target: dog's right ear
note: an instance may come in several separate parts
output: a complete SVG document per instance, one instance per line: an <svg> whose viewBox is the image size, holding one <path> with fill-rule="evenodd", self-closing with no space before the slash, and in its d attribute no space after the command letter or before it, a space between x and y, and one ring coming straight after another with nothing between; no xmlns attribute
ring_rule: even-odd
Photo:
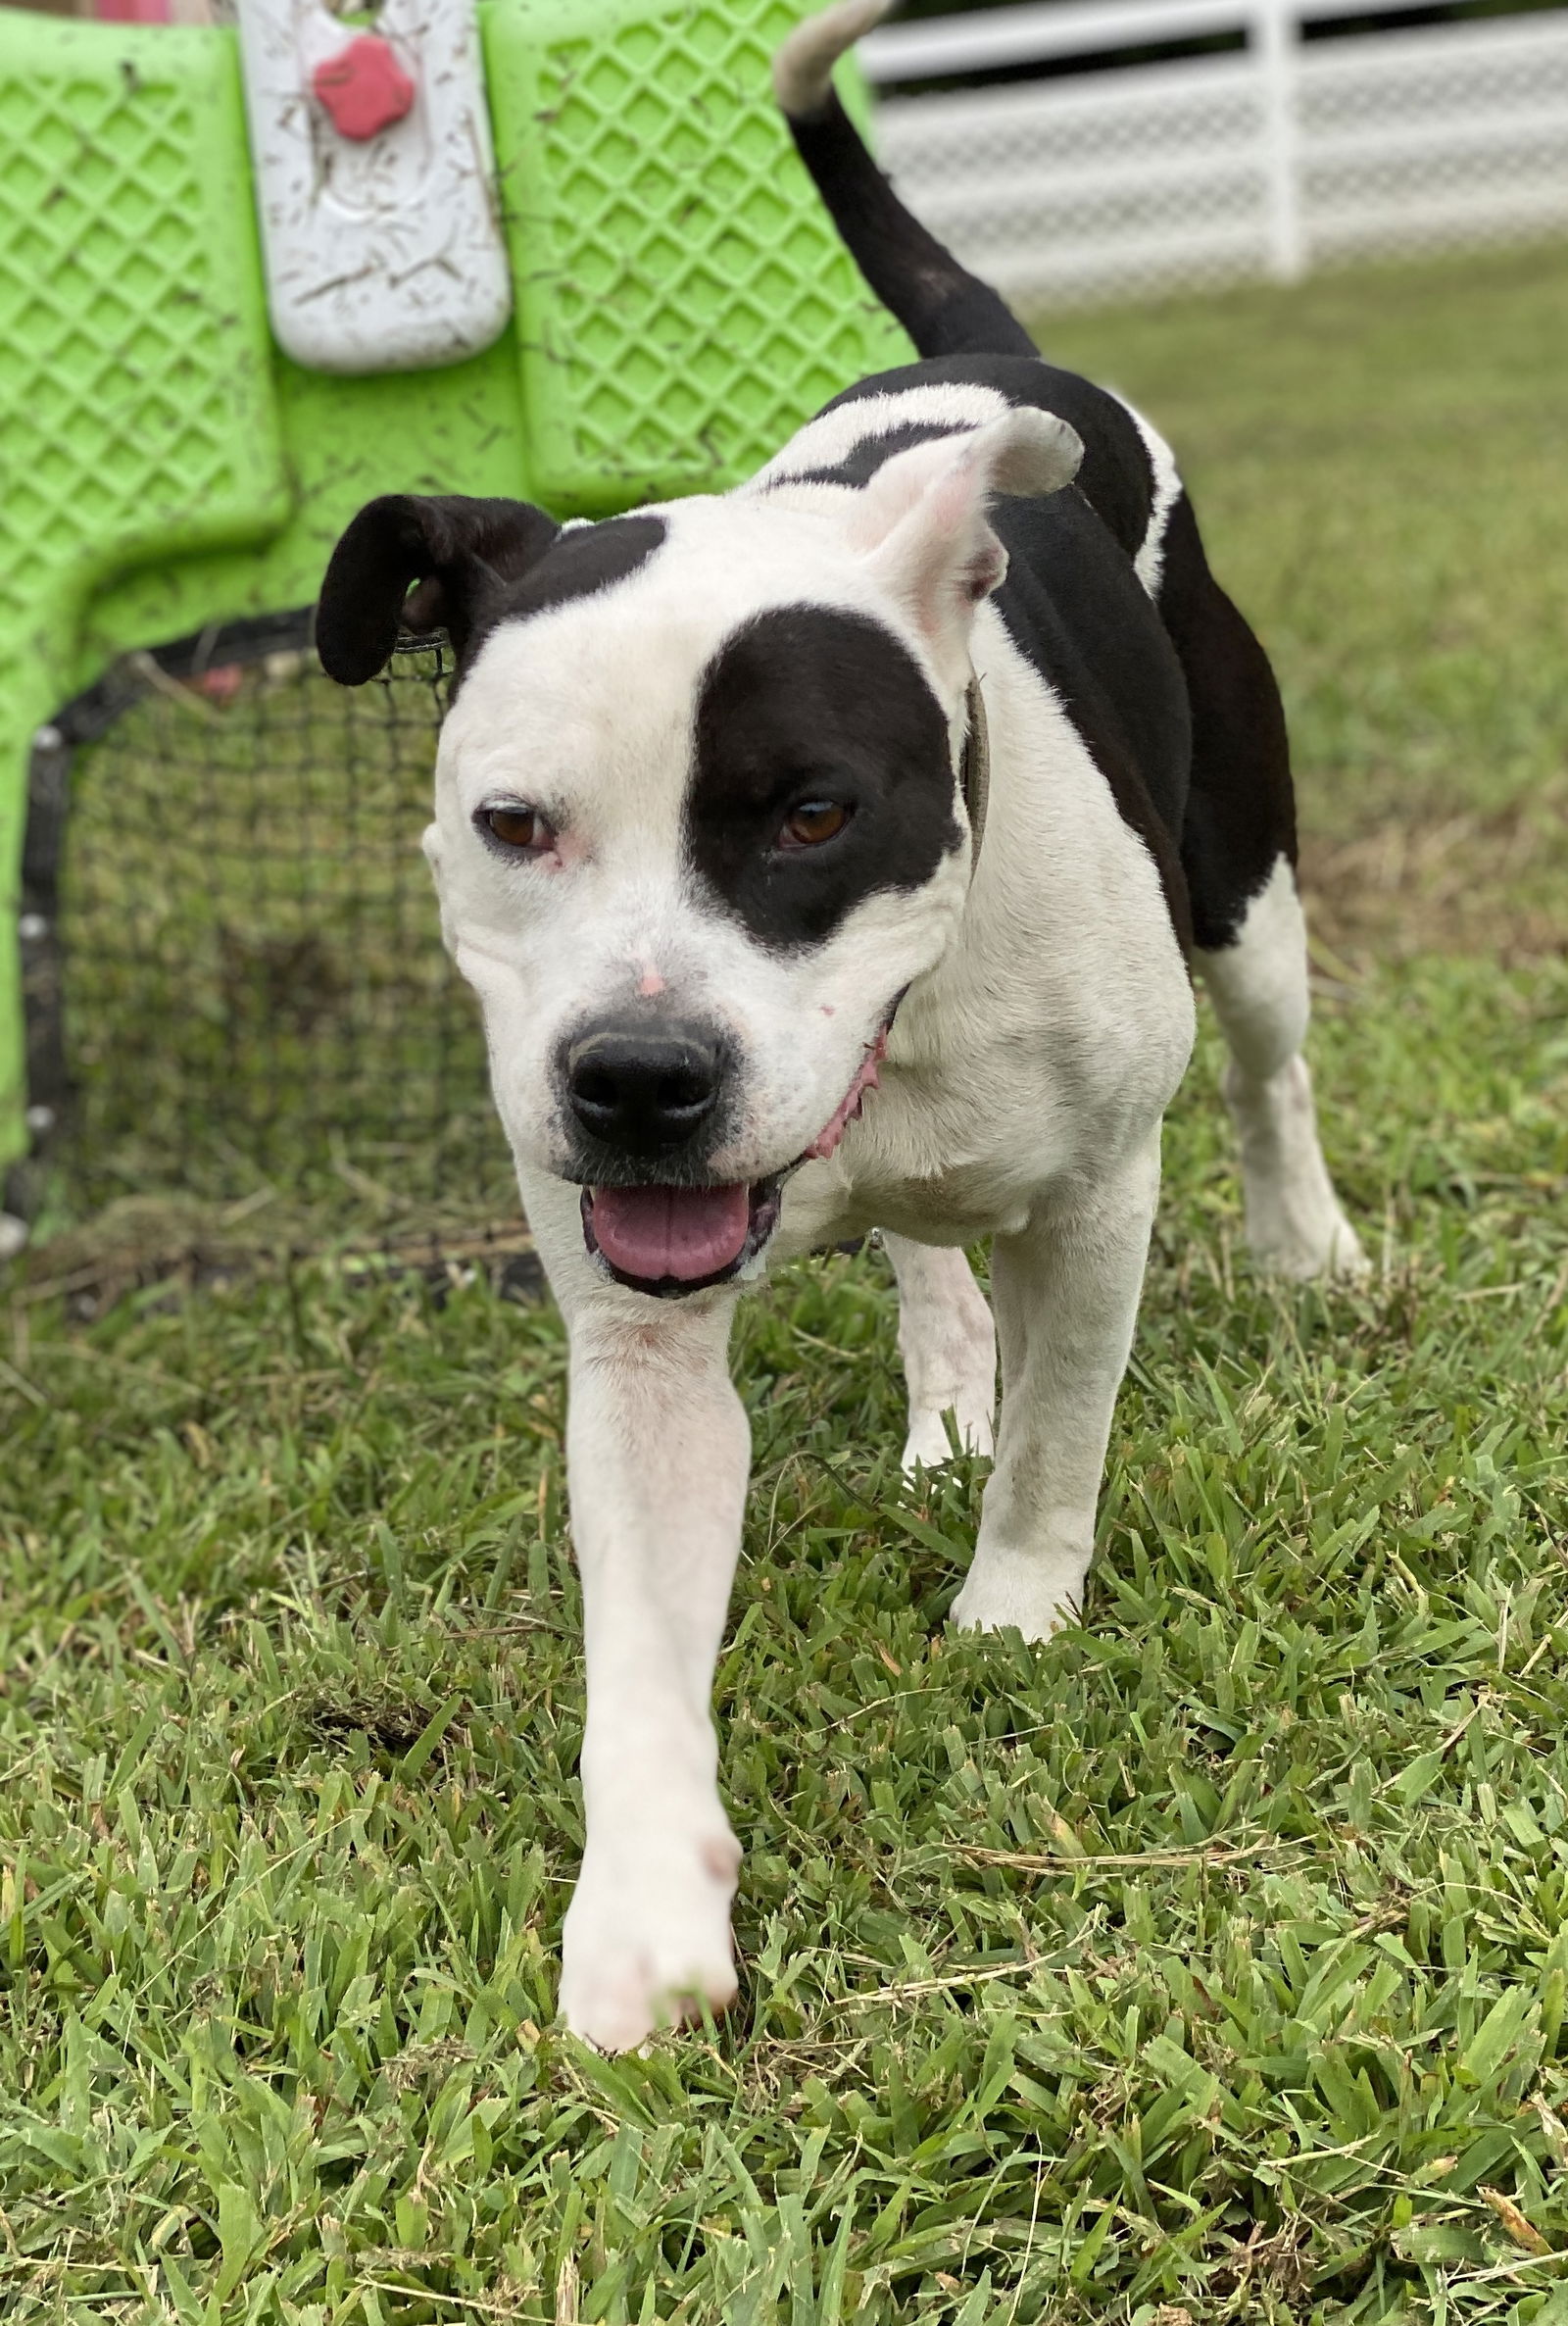
<svg viewBox="0 0 1568 2326"><path fill-rule="evenodd" d="M373 500L359 512L337 543L324 577L316 619L316 642L324 670L344 685L364 684L386 666L401 626L421 632L447 628L461 667L475 630L504 598L506 587L526 572L552 546L561 528L544 512L528 503L497 499L394 495Z"/></svg>

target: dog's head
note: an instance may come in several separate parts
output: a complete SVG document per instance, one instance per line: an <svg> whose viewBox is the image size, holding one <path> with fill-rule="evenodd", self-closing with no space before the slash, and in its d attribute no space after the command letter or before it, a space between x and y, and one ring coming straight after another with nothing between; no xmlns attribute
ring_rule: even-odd
<svg viewBox="0 0 1568 2326"><path fill-rule="evenodd" d="M773 1231L782 1177L803 1158L831 1153L868 1084L899 997L940 960L967 891L967 845L957 781L974 610L1006 570L986 508L994 494L1056 490L1075 470L1078 441L1060 421L1024 410L892 457L863 491L792 495L756 486L563 530L526 504L398 498L371 503L350 525L330 563L317 622L321 660L332 676L358 684L382 668L400 623L451 631L460 680L439 748L435 819L426 835L447 944L483 1004L498 1107L518 1161L582 1185L587 1246L619 1280L667 1295L721 1280L744 1268Z"/></svg>

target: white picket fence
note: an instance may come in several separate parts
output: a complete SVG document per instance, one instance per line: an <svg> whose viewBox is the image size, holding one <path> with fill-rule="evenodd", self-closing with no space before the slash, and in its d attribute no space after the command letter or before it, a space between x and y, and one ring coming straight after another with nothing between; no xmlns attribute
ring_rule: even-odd
<svg viewBox="0 0 1568 2326"><path fill-rule="evenodd" d="M878 112L878 153L909 205L963 260L1014 300L1039 306L1080 304L1271 275L1282 280L1347 259L1486 246L1568 232L1568 9L1301 40L1303 23L1392 12L1420 0L1065 0L885 26L862 42L858 55L872 82L907 84L1001 65L1098 55L1203 33L1244 32L1247 46L1234 51L973 89L885 96Z"/></svg>

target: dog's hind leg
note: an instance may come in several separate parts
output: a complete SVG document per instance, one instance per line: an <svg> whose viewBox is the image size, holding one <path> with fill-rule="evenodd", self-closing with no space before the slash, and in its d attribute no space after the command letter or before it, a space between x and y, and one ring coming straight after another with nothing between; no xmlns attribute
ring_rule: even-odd
<svg viewBox="0 0 1568 2326"><path fill-rule="evenodd" d="M885 1231L883 1240L897 1279L900 1304L899 1338L908 1394L908 1427L902 1466L910 1473L918 1463L932 1468L948 1460L953 1453L945 1416L953 1414L958 1445L988 1457L993 1449L997 1356L995 1330L990 1310L961 1250L926 1246Z"/></svg>
<svg viewBox="0 0 1568 2326"><path fill-rule="evenodd" d="M1077 1613L1094 1546L1097 1504L1115 1401L1131 1346L1160 1179L1157 1125L1142 1150L1103 1181L1043 1198L1022 1232L994 1239L991 1282L1002 1355L1003 1395L995 1469L987 1486L972 1569L951 1611L964 1629L1019 1628L1027 1639L1042 1640Z"/></svg>
<svg viewBox="0 0 1568 2326"><path fill-rule="evenodd" d="M1302 1053L1309 1010L1305 926L1297 887L1295 808L1284 716L1273 674L1260 644L1208 570L1191 505L1178 494L1158 547L1156 601L1186 671L1193 718L1193 774L1181 850L1192 906L1196 961L1231 1054L1221 1085L1239 1137L1248 1240L1258 1264L1291 1278L1363 1273L1367 1262L1335 1194L1320 1148L1309 1072Z"/></svg>
<svg viewBox="0 0 1568 2326"><path fill-rule="evenodd" d="M1348 1278L1365 1273L1367 1264L1354 1231L1341 1209L1321 1151L1309 1072L1302 1051L1308 1013L1305 928L1292 866L1281 855L1264 887L1250 901L1232 942L1199 955L1201 971L1230 1052L1221 1086L1238 1133L1249 1245L1260 1266L1298 1280L1327 1273Z"/></svg>

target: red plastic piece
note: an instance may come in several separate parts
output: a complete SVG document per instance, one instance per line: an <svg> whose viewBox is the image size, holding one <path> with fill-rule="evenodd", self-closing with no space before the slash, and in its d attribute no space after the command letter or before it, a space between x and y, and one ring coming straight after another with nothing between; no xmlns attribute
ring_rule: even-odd
<svg viewBox="0 0 1568 2326"><path fill-rule="evenodd" d="M415 104L416 86L385 40L373 34L360 34L340 52L318 67L313 76L314 93L329 114L338 134L355 141L367 141L404 118Z"/></svg>

